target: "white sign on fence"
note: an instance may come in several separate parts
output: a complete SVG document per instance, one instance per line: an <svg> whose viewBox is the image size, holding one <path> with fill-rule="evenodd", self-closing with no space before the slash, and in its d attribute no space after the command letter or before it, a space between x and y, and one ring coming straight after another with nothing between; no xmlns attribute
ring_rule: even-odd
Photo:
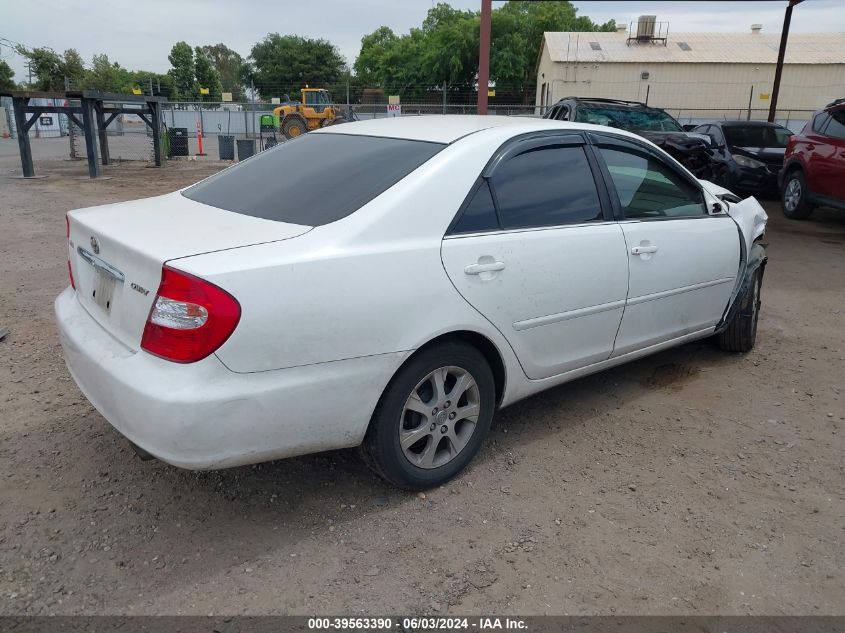
<svg viewBox="0 0 845 633"><path fill-rule="evenodd" d="M401 116L401 104L387 104L387 112L388 116L392 117L396 117Z"/></svg>

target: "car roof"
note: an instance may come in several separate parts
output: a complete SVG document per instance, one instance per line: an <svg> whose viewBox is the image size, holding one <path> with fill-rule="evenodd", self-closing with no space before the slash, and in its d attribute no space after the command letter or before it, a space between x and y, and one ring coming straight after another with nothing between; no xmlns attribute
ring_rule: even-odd
<svg viewBox="0 0 845 633"><path fill-rule="evenodd" d="M718 121L713 124L718 124L724 127L783 127L778 124L764 121Z"/></svg>
<svg viewBox="0 0 845 633"><path fill-rule="evenodd" d="M615 107L621 109L625 108L632 109L662 111L661 109L650 106L642 102L598 97L584 97L570 96L559 100L555 105L568 101L573 101L579 104L590 105L588 104L600 105L611 108Z"/></svg>
<svg viewBox="0 0 845 633"><path fill-rule="evenodd" d="M364 120L321 129L320 133L337 133L388 137L444 143L450 143L462 137L484 129L516 124L518 117L466 115L404 115L400 117L386 117Z"/></svg>
<svg viewBox="0 0 845 633"><path fill-rule="evenodd" d="M561 129L569 129L573 131L592 131L617 134L623 136L640 139L637 135L622 130L583 123L577 123L523 116L445 115L404 115L400 117L387 117L360 121L322 128L310 133L348 134L406 139L449 144L473 133L495 128L508 128L511 136L537 131Z"/></svg>

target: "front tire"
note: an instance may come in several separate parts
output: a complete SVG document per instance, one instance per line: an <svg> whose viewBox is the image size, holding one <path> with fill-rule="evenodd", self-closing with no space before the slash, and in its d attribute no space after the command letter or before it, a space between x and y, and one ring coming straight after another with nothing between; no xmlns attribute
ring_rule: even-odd
<svg viewBox="0 0 845 633"><path fill-rule="evenodd" d="M380 476L398 487L411 490L423 490L445 483L463 469L477 453L490 428L496 401L495 384L491 369L482 353L464 342L451 341L435 345L416 354L397 373L388 385L377 406L361 450L365 462Z"/></svg>
<svg viewBox="0 0 845 633"><path fill-rule="evenodd" d="M799 220L807 219L811 214L815 207L808 200L809 189L807 188L806 179L800 168L788 173L784 181L782 191L782 207L784 214L787 218Z"/></svg>
<svg viewBox="0 0 845 633"><path fill-rule="evenodd" d="M743 299L740 307L734 315L727 328L717 335L717 343L720 348L726 351L744 353L749 351L755 346L761 301L762 269L758 268L755 272L749 291Z"/></svg>
<svg viewBox="0 0 845 633"><path fill-rule="evenodd" d="M293 115L285 119L282 125L282 131L287 139L293 139L307 133L308 129L306 121L301 116Z"/></svg>

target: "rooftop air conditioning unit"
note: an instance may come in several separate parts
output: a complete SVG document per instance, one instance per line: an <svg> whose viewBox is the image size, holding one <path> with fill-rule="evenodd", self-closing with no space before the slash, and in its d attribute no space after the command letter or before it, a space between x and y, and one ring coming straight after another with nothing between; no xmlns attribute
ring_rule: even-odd
<svg viewBox="0 0 845 633"><path fill-rule="evenodd" d="M649 40L654 39L656 19L657 16L651 15L643 15L638 18L637 33L637 40Z"/></svg>

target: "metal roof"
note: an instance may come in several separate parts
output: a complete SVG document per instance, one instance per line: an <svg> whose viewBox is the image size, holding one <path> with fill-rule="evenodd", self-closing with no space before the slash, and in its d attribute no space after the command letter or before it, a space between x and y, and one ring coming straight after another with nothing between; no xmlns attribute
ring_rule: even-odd
<svg viewBox="0 0 845 633"><path fill-rule="evenodd" d="M776 63L781 34L745 33L670 33L666 47L661 42L649 43L627 42L628 34L623 32L545 32L544 42L553 61L586 63L603 62L626 63L747 63L772 64ZM845 33L792 33L789 37L785 60L785 64L845 64ZM600 49L591 44L598 42Z"/></svg>

